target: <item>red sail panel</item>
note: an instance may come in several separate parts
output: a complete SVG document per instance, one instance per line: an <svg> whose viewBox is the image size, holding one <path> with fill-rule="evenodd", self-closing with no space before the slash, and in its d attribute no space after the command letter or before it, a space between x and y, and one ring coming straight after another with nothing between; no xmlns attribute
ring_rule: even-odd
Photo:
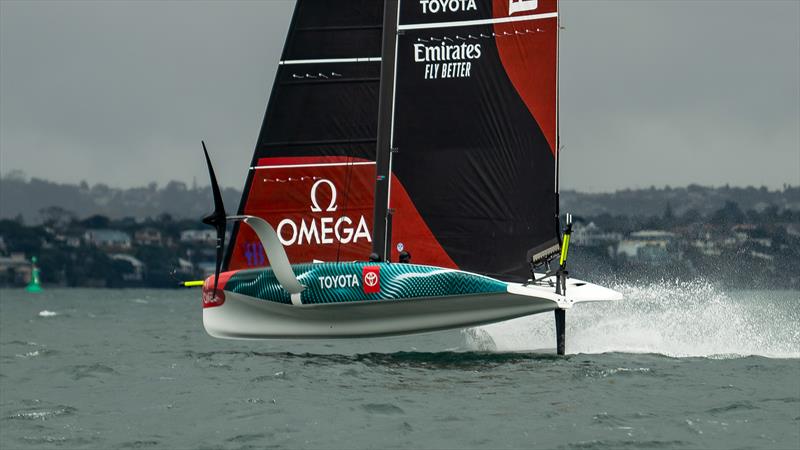
<svg viewBox="0 0 800 450"><path fill-rule="evenodd" d="M448 253L444 249L422 217L408 193L398 178L393 173L391 183L390 206L394 210L392 232L391 261L398 261L401 249L409 251L412 256L412 263L422 264L457 269L459 268Z"/></svg>
<svg viewBox="0 0 800 450"><path fill-rule="evenodd" d="M494 24L495 34L504 38L495 40L500 58L506 73L547 139L551 152L556 153L557 101L557 57L558 21L557 17L537 20L533 23L524 21L514 22L499 22ZM528 14L540 14L557 13L557 0L539 0L535 2L527 2L503 0L493 0L493 14L495 18L516 17Z"/></svg>
<svg viewBox="0 0 800 450"><path fill-rule="evenodd" d="M250 192L243 213L263 218L275 228L291 262L308 262L315 259L327 261L364 259L370 253L373 199L374 163L366 160L344 157L279 157L260 159L255 168ZM241 225L230 263L229 268L234 269L270 265L256 236L250 228Z"/></svg>
<svg viewBox="0 0 800 450"><path fill-rule="evenodd" d="M259 159L254 172L251 188L243 213L260 217L266 220L275 228L291 262L366 260L371 252L372 242L371 235L375 177L375 164L371 161L359 158L330 156L326 157L279 157ZM415 251L413 257L442 266L455 268L455 264L446 254L420 216L402 185L395 178L393 182L392 203L404 225L395 232L396 242L404 242ZM229 270L270 265L268 259L254 232L248 227L242 226L233 245ZM397 249L393 259L397 261Z"/></svg>

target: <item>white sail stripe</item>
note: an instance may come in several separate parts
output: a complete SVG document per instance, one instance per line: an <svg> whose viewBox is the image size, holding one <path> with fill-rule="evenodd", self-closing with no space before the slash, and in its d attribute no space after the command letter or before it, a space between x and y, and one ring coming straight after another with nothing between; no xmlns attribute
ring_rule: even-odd
<svg viewBox="0 0 800 450"><path fill-rule="evenodd" d="M373 165L377 164L373 161L369 161L365 162L361 161L362 162L352 162L330 163L299 164L278 165L264 166L254 166L250 168L251 170L258 169L271 169L294 168L317 167L351 166L360 165Z"/></svg>
<svg viewBox="0 0 800 450"><path fill-rule="evenodd" d="M356 58L343 58L321 59L314 59L292 60L283 60L278 63L281 65L310 64L344 63L365 62L380 62L382 57L358 57Z"/></svg>
<svg viewBox="0 0 800 450"><path fill-rule="evenodd" d="M395 35L395 48L392 87L392 104L391 111L389 145L390 149L389 154L388 174L389 178L387 181L387 197L386 201L387 205L387 211L391 209L391 197L392 179L393 159L394 139L394 135L396 100L396 91L398 63L398 59L399 39ZM400 2L398 2L397 9L397 17L396 26L399 27L400 19ZM389 237L383 236L387 239Z"/></svg>
<svg viewBox="0 0 800 450"><path fill-rule="evenodd" d="M537 14L522 16L516 16L500 18L446 22L399 25L397 30L410 30L436 28L461 27L513 22L557 18L559 14L557 12Z"/></svg>

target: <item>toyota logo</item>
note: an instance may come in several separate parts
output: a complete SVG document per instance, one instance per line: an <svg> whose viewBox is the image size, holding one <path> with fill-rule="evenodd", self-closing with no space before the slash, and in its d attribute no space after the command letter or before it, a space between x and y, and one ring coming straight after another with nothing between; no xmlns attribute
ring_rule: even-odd
<svg viewBox="0 0 800 450"><path fill-rule="evenodd" d="M378 282L378 275L374 272L367 272L364 277L364 282L366 286L372 287L376 286Z"/></svg>

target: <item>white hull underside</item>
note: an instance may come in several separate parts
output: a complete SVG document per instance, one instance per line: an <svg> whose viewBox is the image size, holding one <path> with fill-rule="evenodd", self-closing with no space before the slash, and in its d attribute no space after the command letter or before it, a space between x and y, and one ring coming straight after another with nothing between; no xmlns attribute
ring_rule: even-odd
<svg viewBox="0 0 800 450"><path fill-rule="evenodd" d="M399 335L469 327L508 320L519 317L552 311L558 308L566 309L579 302L620 300L622 296L615 291L578 280L568 280L567 296L555 295L553 287L515 284L509 284L508 292L502 293L426 298L353 302L326 304L292 305L273 302L226 291L223 305L203 309L203 320L206 331L214 337L236 339L281 339L348 338Z"/></svg>

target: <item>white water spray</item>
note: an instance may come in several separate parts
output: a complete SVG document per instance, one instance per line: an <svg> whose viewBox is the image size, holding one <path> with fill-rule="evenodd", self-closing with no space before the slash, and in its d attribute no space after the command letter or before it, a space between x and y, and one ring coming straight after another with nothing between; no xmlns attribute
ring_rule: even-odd
<svg viewBox="0 0 800 450"><path fill-rule="evenodd" d="M800 358L800 294L796 291L736 291L726 293L712 283L704 281L670 281L646 285L617 284L612 288L625 294L625 300L618 302L579 304L567 311L567 352L572 354L614 352L655 353L678 357L690 356L713 357L756 355L778 358ZM542 314L467 330L465 336L469 347L476 350L495 351L525 351L555 347L554 319L552 314Z"/></svg>

